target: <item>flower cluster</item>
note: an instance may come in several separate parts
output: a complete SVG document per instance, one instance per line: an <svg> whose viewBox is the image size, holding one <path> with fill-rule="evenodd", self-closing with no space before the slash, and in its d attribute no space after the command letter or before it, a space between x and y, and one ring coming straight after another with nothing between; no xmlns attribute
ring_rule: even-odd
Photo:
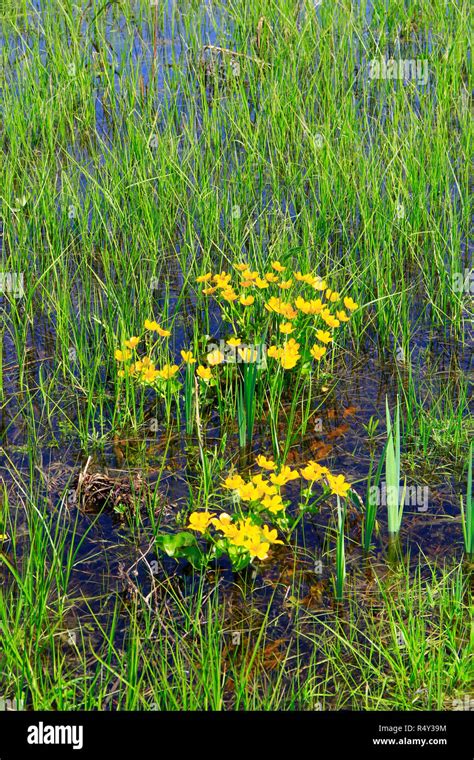
<svg viewBox="0 0 474 760"><path fill-rule="evenodd" d="M155 365L152 356L156 343L150 347L148 338L146 340L148 347L148 354L138 358L137 350L142 340L139 336L132 336L123 342L123 346L115 351L115 359L119 362L124 364L123 368L118 370L118 376L122 378L126 376L133 377L142 384L153 385L157 380L166 381L172 380L183 366L191 366L197 363L197 359L193 355L191 350L181 350L181 365L166 363L158 370ZM163 338L169 338L171 334L170 330L165 329L158 323L147 319L144 323L144 327L147 337L152 333L156 333ZM199 364L196 369L196 376L206 383L212 379L212 372L210 368Z"/></svg>
<svg viewBox="0 0 474 760"><path fill-rule="evenodd" d="M224 512L217 517L215 513L202 511L192 513L189 518L188 529L204 535L208 533L211 527L224 539L227 551L230 555L237 550L238 554L243 555L247 554L250 560L257 559L263 560L267 558L271 544L282 544L275 529L270 529L267 524L260 525L255 523L250 516L234 520L228 513Z"/></svg>
<svg viewBox="0 0 474 760"><path fill-rule="evenodd" d="M319 362L327 352L329 344L333 341L333 331L350 320L350 313L358 309L358 304L349 296L342 297L340 293L329 288L325 279L312 273L295 272L291 278L285 279L285 267L278 261L271 261L269 271L262 274L253 270L244 262L235 265L238 282L232 283L232 273L223 272L215 274L209 272L197 278L197 282L205 285L201 292L206 296L214 296L220 303L223 313L233 326L236 334L227 345L239 346L242 341L238 334L260 327L259 334L272 335L274 341L268 350L268 356L276 361L285 370L292 370L301 359L312 359ZM208 365L213 366L227 361L222 351L214 351L207 355ZM301 349L301 342L314 332L315 340L305 356ZM318 297L305 297L304 288L317 293ZM288 337L295 332L298 339ZM248 361L255 361L249 352ZM283 342L278 341L278 336L284 336ZM248 307L254 307L251 316Z"/></svg>

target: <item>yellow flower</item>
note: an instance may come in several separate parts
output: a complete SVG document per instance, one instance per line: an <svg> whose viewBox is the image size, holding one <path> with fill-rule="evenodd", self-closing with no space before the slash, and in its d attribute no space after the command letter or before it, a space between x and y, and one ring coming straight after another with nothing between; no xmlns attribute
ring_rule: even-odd
<svg viewBox="0 0 474 760"><path fill-rule="evenodd" d="M291 334L294 330L295 329L291 323L292 322L284 322L280 324L279 329L283 334L287 334L287 335Z"/></svg>
<svg viewBox="0 0 474 760"><path fill-rule="evenodd" d="M329 473L328 473L326 477L332 494L338 495L342 497L347 497L347 492L351 489L351 484L345 481L344 475L335 476Z"/></svg>
<svg viewBox="0 0 474 760"><path fill-rule="evenodd" d="M124 343L127 348L132 349L136 348L140 341L140 338L136 336L132 336L127 341L126 339Z"/></svg>
<svg viewBox="0 0 474 760"><path fill-rule="evenodd" d="M206 382L210 381L212 377L212 372L210 368L207 368L201 365L199 365L197 369L196 373L200 378Z"/></svg>
<svg viewBox="0 0 474 760"><path fill-rule="evenodd" d="M229 302L235 301L238 297L238 296L232 288L228 288L222 291L222 297Z"/></svg>
<svg viewBox="0 0 474 760"><path fill-rule="evenodd" d="M310 306L309 313L312 314L316 315L321 313L323 309L323 304L321 300L322 299L314 299L316 300L311 299L310 302Z"/></svg>
<svg viewBox="0 0 474 760"><path fill-rule="evenodd" d="M261 468L263 469L272 471L276 469L276 465L275 463L272 459L268 459L263 455L258 455L256 459L257 465Z"/></svg>
<svg viewBox="0 0 474 760"><path fill-rule="evenodd" d="M244 263L238 263L234 265L235 269L240 272L244 272L247 271L248 267L248 265Z"/></svg>
<svg viewBox="0 0 474 760"><path fill-rule="evenodd" d="M332 291L329 287L325 292L325 296L327 300L331 302L335 302L339 300L340 298L340 293L336 291Z"/></svg>
<svg viewBox="0 0 474 760"><path fill-rule="evenodd" d="M242 275L245 280L255 281L259 276L259 273L255 271L252 271L248 268L243 271L243 275Z"/></svg>
<svg viewBox="0 0 474 760"><path fill-rule="evenodd" d="M310 302L306 301L303 297L300 296L296 299L295 304L296 308L306 314L309 314L310 308Z"/></svg>
<svg viewBox="0 0 474 760"><path fill-rule="evenodd" d="M330 312L326 310L325 312L320 314L323 320L328 326L332 328L336 328L340 326L340 323L338 319L333 316Z"/></svg>
<svg viewBox="0 0 474 760"><path fill-rule="evenodd" d="M242 288L246 288L254 286L254 282L252 280L248 280L242 279L244 280L241 280L240 284Z"/></svg>
<svg viewBox="0 0 474 760"><path fill-rule="evenodd" d="M278 278L273 272L269 272L265 274L265 279L267 282L274 283L278 282Z"/></svg>
<svg viewBox="0 0 474 760"><path fill-rule="evenodd" d="M315 344L312 348L310 352L312 357L316 360L318 361L323 357L327 350L326 347Z"/></svg>
<svg viewBox="0 0 474 760"><path fill-rule="evenodd" d="M292 320L296 318L298 316L298 312L292 308L291 304L287 303L283 303L285 304L282 304L282 309L281 313L288 319Z"/></svg>
<svg viewBox="0 0 474 760"><path fill-rule="evenodd" d="M340 321L341 322L348 322L350 318L349 317L344 310L338 310L340 311L336 311L336 316Z"/></svg>
<svg viewBox="0 0 474 760"><path fill-rule="evenodd" d="M246 347L242 348L238 348L238 353L242 360L246 364L255 362L257 360L258 354L257 350L255 348Z"/></svg>
<svg viewBox="0 0 474 760"><path fill-rule="evenodd" d="M270 495L266 495L263 500L262 503L265 508L273 514L275 514L285 509L281 496L278 494L272 496Z"/></svg>
<svg viewBox="0 0 474 760"><path fill-rule="evenodd" d="M173 378L175 374L179 371L179 365L172 365L166 364L162 369L158 371L158 375L163 379L168 380Z"/></svg>
<svg viewBox="0 0 474 760"><path fill-rule="evenodd" d="M331 335L328 331L318 330L317 329L316 334L317 339L321 341L322 343L326 344L330 343L333 339Z"/></svg>
<svg viewBox="0 0 474 760"><path fill-rule="evenodd" d="M158 371L153 368L146 368L142 373L142 379L147 382L151 383L155 381L159 373Z"/></svg>
<svg viewBox="0 0 474 760"><path fill-rule="evenodd" d="M142 360L137 362L135 366L137 370L140 370L142 366L145 367L150 367L154 368L154 364L151 358L146 356Z"/></svg>
<svg viewBox="0 0 474 760"><path fill-rule="evenodd" d="M222 526L228 526L232 521L232 517L228 513L222 512L218 518L212 518L210 522L217 528L222 528Z"/></svg>
<svg viewBox="0 0 474 760"><path fill-rule="evenodd" d="M209 353L206 358L209 365L211 366L215 366L223 363L225 358L223 353L219 349L215 349L215 350Z"/></svg>
<svg viewBox="0 0 474 760"><path fill-rule="evenodd" d="M245 306L249 306L253 304L255 300L253 296L249 295L250 296L242 296L240 297L240 301L241 305Z"/></svg>
<svg viewBox="0 0 474 760"><path fill-rule="evenodd" d="M186 364L192 364L196 363L196 359L193 356L191 351L180 350L182 351L180 353L183 360Z"/></svg>
<svg viewBox="0 0 474 760"><path fill-rule="evenodd" d="M229 514L225 513L221 513L218 518L214 518L210 521L213 526L216 530L220 530L224 535L226 537L230 539L234 539L238 533L238 526L232 523L232 518Z"/></svg>
<svg viewBox="0 0 474 760"><path fill-rule="evenodd" d="M114 355L116 360L121 362L124 361L128 360L131 356L131 351L127 350L123 350L117 349Z"/></svg>
<svg viewBox="0 0 474 760"><path fill-rule="evenodd" d="M187 528L201 533L205 533L211 521L215 516L215 513L211 513L207 511L201 512L194 512L189 516L189 522Z"/></svg>
<svg viewBox="0 0 474 760"><path fill-rule="evenodd" d="M246 542L245 547L249 552L252 558L257 558L264 561L268 556L268 551L271 545L267 542L263 543L258 539Z"/></svg>
<svg viewBox="0 0 474 760"><path fill-rule="evenodd" d="M285 271L285 267L278 261L273 261L275 262L271 262L271 265L274 270L280 273Z"/></svg>
<svg viewBox="0 0 474 760"><path fill-rule="evenodd" d="M208 282L212 277L212 273L210 272L203 275L201 275L196 278L196 282L201 283Z"/></svg>
<svg viewBox="0 0 474 760"><path fill-rule="evenodd" d="M267 525L262 525L262 536L264 540L270 544L283 544L283 541L279 540L277 536L278 536L276 529L270 530Z"/></svg>
<svg viewBox="0 0 474 760"><path fill-rule="evenodd" d="M302 477L309 481L315 481L320 480L323 476L328 474L329 472L327 468L320 465L316 461L311 460L306 467L301 470Z"/></svg>
<svg viewBox="0 0 474 760"><path fill-rule="evenodd" d="M160 336L165 337L169 337L171 334L171 332L163 328L155 321L145 320L144 327L145 325L145 329L157 332Z"/></svg>
<svg viewBox="0 0 474 760"><path fill-rule="evenodd" d="M274 346L270 346L268 350L267 355L271 358L279 359L282 355L283 349L273 345Z"/></svg>
<svg viewBox="0 0 474 760"><path fill-rule="evenodd" d="M226 489L232 490L236 490L245 484L245 482L242 477L238 474L234 474L227 477L223 484Z"/></svg>
<svg viewBox="0 0 474 760"><path fill-rule="evenodd" d="M265 289L269 287L269 282L266 280L259 277L258 276L255 280L255 285L260 289Z"/></svg>
<svg viewBox="0 0 474 760"><path fill-rule="evenodd" d="M279 286L280 288L285 290L289 289L292 285L293 283L292 279L291 279L284 281L280 281Z"/></svg>
<svg viewBox="0 0 474 760"><path fill-rule="evenodd" d="M207 295L211 295L215 293L217 289L216 287L209 287L202 290L202 293L207 296Z"/></svg>
<svg viewBox="0 0 474 760"><path fill-rule="evenodd" d="M264 479L262 475L258 474L251 478L252 482L256 485L259 491L259 497L266 495L273 495L277 493L277 489L274 485L270 485L269 481Z"/></svg>
<svg viewBox="0 0 474 760"><path fill-rule="evenodd" d="M240 497L243 501L253 501L259 499L259 491L258 487L251 483L245 483L237 489Z"/></svg>
<svg viewBox="0 0 474 760"><path fill-rule="evenodd" d="M232 347L237 347L241 344L241 340L237 337L233 337L226 341L227 345L231 346Z"/></svg>
<svg viewBox="0 0 474 760"><path fill-rule="evenodd" d="M327 285L326 281L318 276L316 276L311 284L316 290L321 291L326 290L327 286Z"/></svg>
<svg viewBox="0 0 474 760"><path fill-rule="evenodd" d="M275 485L282 486L291 481L299 478L300 476L297 470L291 470L289 466L284 465L278 474L272 473L270 477L271 482Z"/></svg>
<svg viewBox="0 0 474 760"><path fill-rule="evenodd" d="M144 328L147 330L156 331L159 326L157 322L154 319L153 321L146 319L144 323Z"/></svg>
<svg viewBox="0 0 474 760"><path fill-rule="evenodd" d="M288 370L294 368L298 362L300 358L300 354L286 353L284 351L280 359L281 365L284 369Z"/></svg>
<svg viewBox="0 0 474 760"><path fill-rule="evenodd" d="M219 273L221 274L215 274L212 278L218 288L222 288L224 289L228 287L231 279L231 275L224 272Z"/></svg>
<svg viewBox="0 0 474 760"><path fill-rule="evenodd" d="M345 297L344 300L344 306L350 311L354 311L358 308L358 304L350 297Z"/></svg>

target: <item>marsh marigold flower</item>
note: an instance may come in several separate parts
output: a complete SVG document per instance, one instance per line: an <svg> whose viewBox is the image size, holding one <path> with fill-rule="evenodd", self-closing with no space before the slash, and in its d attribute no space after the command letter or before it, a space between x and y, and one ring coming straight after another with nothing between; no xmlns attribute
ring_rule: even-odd
<svg viewBox="0 0 474 760"><path fill-rule="evenodd" d="M286 465L284 465L278 474L274 473L271 474L270 477L271 482L275 485L282 486L293 480L298 479L300 476L298 470L291 470L291 468Z"/></svg>
<svg viewBox="0 0 474 760"><path fill-rule="evenodd" d="M253 304L255 300L253 296L249 295L250 296L241 296L240 299L240 304L244 306L249 306Z"/></svg>
<svg viewBox="0 0 474 760"><path fill-rule="evenodd" d="M276 271L280 273L285 271L285 267L278 261L275 261L271 262L271 267Z"/></svg>
<svg viewBox="0 0 474 760"><path fill-rule="evenodd" d="M163 379L168 380L173 378L175 374L179 371L179 365L171 365L167 364L160 370L158 370L158 375Z"/></svg>
<svg viewBox="0 0 474 760"><path fill-rule="evenodd" d="M264 455L258 455L256 459L257 464L260 468L271 471L275 470L276 466L275 462L271 459L266 458Z"/></svg>
<svg viewBox="0 0 474 760"><path fill-rule="evenodd" d="M326 477L332 494L341 496L342 497L346 497L347 493L350 489L351 485L345 481L344 475L335 476L329 473L328 473Z"/></svg>
<svg viewBox="0 0 474 760"><path fill-rule="evenodd" d="M240 344L241 346L241 342L240 338L236 337L231 337L226 341L227 345L228 345L234 348L239 346Z"/></svg>
<svg viewBox="0 0 474 760"><path fill-rule="evenodd" d="M116 360L122 362L128 360L131 356L131 351L127 349L122 350L118 349L117 348L114 355Z"/></svg>
<svg viewBox="0 0 474 760"><path fill-rule="evenodd" d="M270 530L267 524L262 526L262 539L270 544L283 544L283 541L278 539L277 529Z"/></svg>
<svg viewBox="0 0 474 760"><path fill-rule="evenodd" d="M276 514L284 510L284 505L281 495L278 494L274 495L266 495L262 501L263 507L273 514Z"/></svg>
<svg viewBox="0 0 474 760"><path fill-rule="evenodd" d="M268 555L268 551L270 547L270 544L266 542L262 542L258 539L246 542L245 547L249 552L252 559L256 557L261 560L267 559Z"/></svg>
<svg viewBox="0 0 474 760"><path fill-rule="evenodd" d="M193 512L189 517L189 522L187 528L201 533L205 533L210 524L212 519L215 517L215 513L211 513L207 511L201 512Z"/></svg>
<svg viewBox="0 0 474 760"><path fill-rule="evenodd" d="M245 482L242 477L238 474L234 474L227 477L224 482L224 488L232 490L236 490L242 486Z"/></svg>
<svg viewBox="0 0 474 760"><path fill-rule="evenodd" d="M354 311L358 309L358 304L350 297L345 297L344 300L344 306L350 311Z"/></svg>
<svg viewBox="0 0 474 760"><path fill-rule="evenodd" d="M200 283L204 283L210 281L212 277L212 273L210 272L203 275L201 275L196 278L196 282Z"/></svg>
<svg viewBox="0 0 474 760"><path fill-rule="evenodd" d="M323 343L326 344L330 343L333 339L331 335L328 331L318 330L316 332L316 338Z"/></svg>
<svg viewBox="0 0 474 760"><path fill-rule="evenodd" d="M212 372L210 368L207 368L202 365L199 365L196 371L196 373L200 379L201 379L206 382L210 381L212 377Z"/></svg>
<svg viewBox="0 0 474 760"><path fill-rule="evenodd" d="M316 344L311 348L310 352L312 357L317 361L318 361L323 357L327 350L326 347Z"/></svg>
<svg viewBox="0 0 474 760"><path fill-rule="evenodd" d="M191 351L181 350L181 356L183 360L186 364L192 364L196 363L196 359L193 356Z"/></svg>
<svg viewBox="0 0 474 760"><path fill-rule="evenodd" d="M140 342L140 338L136 336L131 336L127 341L126 339L124 343L127 348L132 349L136 348L137 346Z"/></svg>

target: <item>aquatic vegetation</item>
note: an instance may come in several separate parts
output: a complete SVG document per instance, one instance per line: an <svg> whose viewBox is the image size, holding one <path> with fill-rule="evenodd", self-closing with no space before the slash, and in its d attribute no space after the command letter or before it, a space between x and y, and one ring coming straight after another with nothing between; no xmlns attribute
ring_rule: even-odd
<svg viewBox="0 0 474 760"><path fill-rule="evenodd" d="M461 494L461 509L465 549L467 554L471 556L474 552L474 503L472 495L472 482L473 464L474 452L473 445L471 442L467 466L467 479L466 502L465 507Z"/></svg>
<svg viewBox="0 0 474 760"><path fill-rule="evenodd" d="M472 496L472 359L473 277L470 235L469 5L466 0L381 3L201 0L116 2L4 0L0 14L2 61L0 305L0 703L49 710L447 710L472 707L472 621L469 607L474 538ZM430 494L418 502L411 497L420 486Z"/></svg>
<svg viewBox="0 0 474 760"><path fill-rule="evenodd" d="M319 509L319 504L334 494L337 498L338 530L344 532L345 509L341 512L341 497L344 504L349 495L351 487L342 474L334 475L325 467L312 460L299 470L285 465L278 465L264 455L260 455L255 459L259 469L266 473L267 478L261 472L253 475L247 480L235 472L227 476L222 483L222 488L232 494L233 514L223 511L218 513L205 510L191 512L186 530L173 533L159 533L156 539L157 546L169 556L179 559L186 559L198 569L202 569L223 556L227 556L234 571L241 570L257 559L263 561L267 559L272 545L285 543L278 536L282 535L288 540L306 513L313 513ZM295 515L289 512L291 501L285 498L282 489L291 482L306 480L307 486L301 488L301 499ZM337 546L337 581L336 594L338 599L342 591L345 572L341 575L343 564L342 554L344 545L339 536ZM207 541L206 548L201 548L193 533ZM323 492L316 497L313 488L317 482Z"/></svg>
<svg viewBox="0 0 474 760"><path fill-rule="evenodd" d="M386 495L388 519L388 533L394 536L399 533L402 520L404 503L406 490L406 477L403 489L400 493L401 446L400 427L400 406L398 398L395 412L394 425L392 423L387 398L386 401L387 444L385 454Z"/></svg>
<svg viewBox="0 0 474 760"><path fill-rule="evenodd" d="M193 370L201 381L212 384L216 390L217 402L221 417L225 416L229 384L234 386L235 408L232 415L237 421L241 448L251 445L258 406L263 413L263 398L268 397L273 430L277 427L283 391L295 382L293 398L297 400L308 382L315 365L316 373L323 357L328 358L328 346L334 343L335 331L350 319L345 310L338 310L339 320L331 309L342 303L349 312L354 312L360 307L354 300L328 288L325 280L315 274L297 272L294 279L280 280L275 272L282 276L286 268L278 261L272 261L269 270L261 275L243 262L235 264L235 274L206 272L196 278L198 285L206 284L200 294L217 301L224 327L231 333L227 339L206 346L202 356L196 358L190 349L181 349L181 365L166 363L158 369L154 353L158 348L162 349L162 342L149 340L150 333L157 333L160 338L170 338L171 331L163 328L156 320L145 319L145 337L131 336L115 349L115 359L121 366L117 373L119 379L133 378L138 385L150 385L168 401L171 395L180 403L179 393L183 387L176 376L185 367L184 397L186 429L189 435L193 428ZM137 351L143 340L147 352L144 356ZM289 376L296 367L298 372L297 381ZM319 294L317 300L309 297L315 292ZM277 452L278 445L274 434L273 439ZM283 288L285 299L278 295ZM169 352L164 352L170 363Z"/></svg>

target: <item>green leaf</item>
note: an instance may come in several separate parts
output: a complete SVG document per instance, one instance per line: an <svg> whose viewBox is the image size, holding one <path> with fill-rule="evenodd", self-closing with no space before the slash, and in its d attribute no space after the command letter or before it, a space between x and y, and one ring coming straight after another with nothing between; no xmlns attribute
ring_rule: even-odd
<svg viewBox="0 0 474 760"><path fill-rule="evenodd" d="M179 556L185 556L184 549L188 547L194 547L198 548L196 538L194 535L188 532L182 532L175 534L161 534L156 539L156 545L170 557Z"/></svg>

